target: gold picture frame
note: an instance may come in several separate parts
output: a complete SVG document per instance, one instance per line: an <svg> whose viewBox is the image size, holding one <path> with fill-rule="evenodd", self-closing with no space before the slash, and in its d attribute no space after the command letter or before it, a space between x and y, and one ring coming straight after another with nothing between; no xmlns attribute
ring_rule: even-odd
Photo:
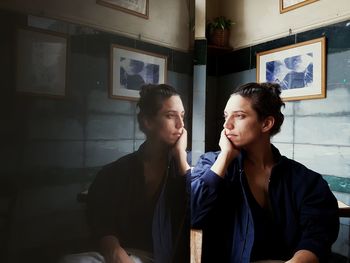
<svg viewBox="0 0 350 263"><path fill-rule="evenodd" d="M46 30L29 27L18 27L16 31L16 51L15 62L16 81L15 85L17 93L24 94L57 98L64 98L66 94L67 66L68 54L68 36L64 34L59 33Z"/></svg>
<svg viewBox="0 0 350 263"><path fill-rule="evenodd" d="M131 14L147 19L149 18L149 0L132 0L134 1L128 0L96 0L96 3L104 6L112 8Z"/></svg>
<svg viewBox="0 0 350 263"><path fill-rule="evenodd" d="M284 13L290 11L308 4L315 2L320 0L280 0L280 13Z"/></svg>
<svg viewBox="0 0 350 263"><path fill-rule="evenodd" d="M319 38L299 43L267 51L261 52L256 54L257 68L256 72L257 82L265 82L278 83L282 89L281 97L285 101L325 98L326 96L326 38L324 37Z"/></svg>
<svg viewBox="0 0 350 263"><path fill-rule="evenodd" d="M114 99L133 100L139 100L139 92L142 85L147 84L159 84L166 83L167 79L167 57L162 55L157 54L118 45L112 43L110 51L110 80L109 97Z"/></svg>

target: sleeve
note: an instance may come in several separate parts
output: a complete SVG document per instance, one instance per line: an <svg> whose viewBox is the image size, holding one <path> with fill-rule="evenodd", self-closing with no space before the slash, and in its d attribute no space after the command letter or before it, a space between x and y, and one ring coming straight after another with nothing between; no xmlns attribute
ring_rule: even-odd
<svg viewBox="0 0 350 263"><path fill-rule="evenodd" d="M219 176L210 169L215 161L218 154L212 153L206 153L200 157L198 162L192 171L191 176L191 224L193 228L201 228L208 214L214 206L219 192L220 187L224 184L224 179Z"/></svg>
<svg viewBox="0 0 350 263"><path fill-rule="evenodd" d="M116 210L117 204L115 203L118 199L114 195L117 191L112 191L112 187L116 185L112 182L113 178L107 168L103 168L97 175L95 179L89 188L88 194L87 211L87 215L88 223L94 239L98 240L104 236L114 234L115 230Z"/></svg>
<svg viewBox="0 0 350 263"><path fill-rule="evenodd" d="M331 247L337 238L339 229L339 223L338 206L337 201L330 189L326 181L319 174L309 171L308 177L314 178L307 183L304 182L307 186L304 191L304 195L300 211L299 220L302 229L302 233L300 241L297 246L296 251L303 249L311 251L319 258L320 262L327 262L327 258L331 251Z"/></svg>

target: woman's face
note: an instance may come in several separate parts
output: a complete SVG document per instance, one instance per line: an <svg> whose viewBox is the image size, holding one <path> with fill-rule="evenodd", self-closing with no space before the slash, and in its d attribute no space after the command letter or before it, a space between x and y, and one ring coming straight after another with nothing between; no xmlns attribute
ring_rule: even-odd
<svg viewBox="0 0 350 263"><path fill-rule="evenodd" d="M239 95L232 95L228 101L225 108L224 113L225 121L223 126L227 137L237 148L243 148L251 144L260 139L262 132L263 123L258 120L258 115L252 107L250 99L245 98Z"/></svg>
<svg viewBox="0 0 350 263"><path fill-rule="evenodd" d="M148 133L149 137L159 140L169 145L174 145L181 135L183 131L184 123L184 116L185 112L180 96L171 96L171 97L163 101L162 107L157 113L155 117L148 121L149 132Z"/></svg>

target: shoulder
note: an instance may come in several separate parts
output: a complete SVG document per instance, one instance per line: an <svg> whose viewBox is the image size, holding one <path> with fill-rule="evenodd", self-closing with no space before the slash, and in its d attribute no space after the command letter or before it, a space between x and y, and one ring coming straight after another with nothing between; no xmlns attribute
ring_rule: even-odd
<svg viewBox="0 0 350 263"><path fill-rule="evenodd" d="M310 169L304 165L294 160L288 158L282 155L282 159L281 163L283 164L281 168L284 170L283 175L287 176L287 180L293 185L296 190L297 188L300 193L303 189L306 191L311 191L313 188L314 190L321 189L329 189L328 184L323 178L321 174L317 172Z"/></svg>
<svg viewBox="0 0 350 263"><path fill-rule="evenodd" d="M113 162L106 165L102 167L102 169L98 172L94 181L95 184L97 181L101 183L103 182L107 184L116 181L123 180L123 178L128 178L130 174L134 174L141 169L141 162L137 152L135 152L126 155Z"/></svg>
<svg viewBox="0 0 350 263"><path fill-rule="evenodd" d="M131 168L132 167L141 161L139 160L138 156L138 153L136 152L133 153L131 153L124 156L115 161L104 166L103 166L101 171L106 172L114 171L122 168L125 167Z"/></svg>
<svg viewBox="0 0 350 263"><path fill-rule="evenodd" d="M303 177L307 176L310 178L317 178L322 177L320 174L310 169L304 165L299 162L288 158L284 156L281 157L281 162L282 162L284 167L292 172L293 176Z"/></svg>

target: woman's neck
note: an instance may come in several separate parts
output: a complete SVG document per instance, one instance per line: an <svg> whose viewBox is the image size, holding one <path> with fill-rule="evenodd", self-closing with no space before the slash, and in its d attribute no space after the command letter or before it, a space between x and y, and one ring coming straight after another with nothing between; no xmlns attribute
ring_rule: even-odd
<svg viewBox="0 0 350 263"><path fill-rule="evenodd" d="M250 163L251 165L264 169L271 167L270 168L274 165L274 157L273 155L270 141L264 141L262 139L260 143L255 143L253 147L248 147L245 149L247 154L246 161Z"/></svg>
<svg viewBox="0 0 350 263"><path fill-rule="evenodd" d="M148 162L152 162L163 163L167 162L168 155L169 151L169 147L157 141L151 140L146 140L145 144L144 149L145 160Z"/></svg>

